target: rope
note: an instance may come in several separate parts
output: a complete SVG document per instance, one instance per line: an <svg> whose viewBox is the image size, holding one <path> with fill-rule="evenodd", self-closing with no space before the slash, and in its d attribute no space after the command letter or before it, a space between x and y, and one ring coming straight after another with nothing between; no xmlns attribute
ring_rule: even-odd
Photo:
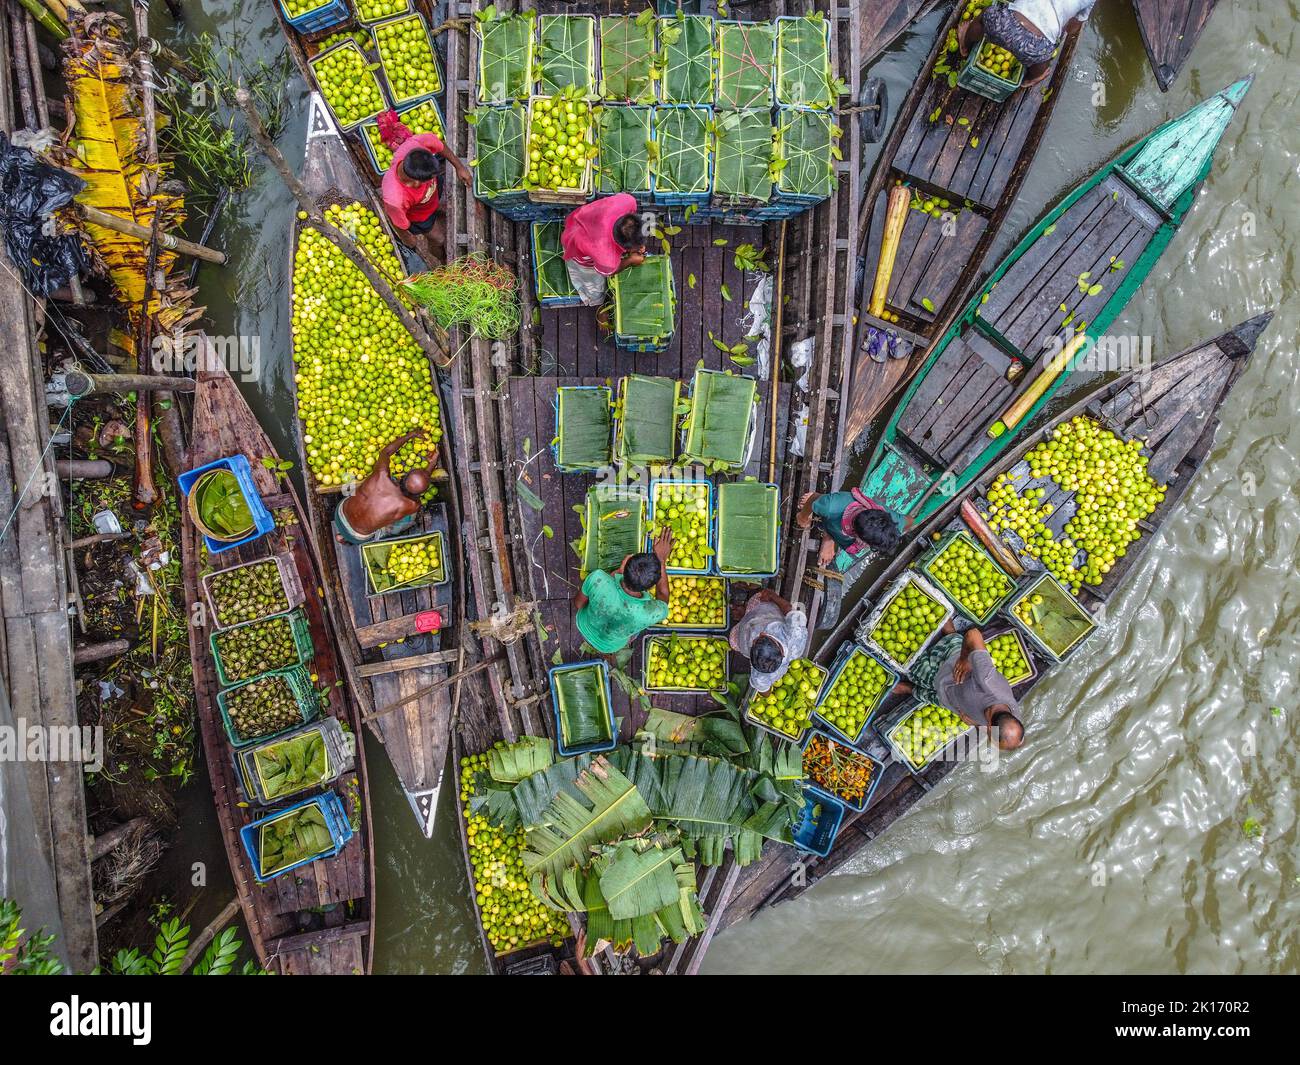
<svg viewBox="0 0 1300 1065"><path fill-rule="evenodd" d="M0 544L5 541L13 521L22 507L23 502L37 476L44 471L45 460L53 446L55 435L63 428L64 422L70 419L73 404L71 399L54 431L50 432L50 437L16 501L13 510L0 530Z"/></svg>

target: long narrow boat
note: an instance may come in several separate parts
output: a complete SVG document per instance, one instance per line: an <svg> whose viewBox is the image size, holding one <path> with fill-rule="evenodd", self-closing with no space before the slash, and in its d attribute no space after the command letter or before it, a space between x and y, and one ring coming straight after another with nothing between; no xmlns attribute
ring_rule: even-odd
<svg viewBox="0 0 1300 1065"><path fill-rule="evenodd" d="M860 61L864 64L870 64L896 40L910 24L920 18L936 5L937 0L865 0L866 16L860 22Z"/></svg>
<svg viewBox="0 0 1300 1065"><path fill-rule="evenodd" d="M462 617L459 576L463 571L455 486L445 479L438 481L440 501L420 512L415 525L401 535L442 534L446 582L413 590L373 594L361 548L341 542L332 525L333 512L342 495L319 485L307 456L301 419L295 419L299 456L306 485L309 523L325 565L323 586L342 636L344 673L364 721L380 739L425 837L431 837L450 744L452 693L444 682L462 659L459 642ZM355 201L376 209L371 190L362 184L321 98L312 94L302 183L320 206ZM291 242L289 272L291 278L303 223L299 223ZM444 428L440 449L447 466L452 440ZM295 360L306 360L311 353L295 352Z"/></svg>
<svg viewBox="0 0 1300 1065"><path fill-rule="evenodd" d="M205 609L197 612L203 623L189 625L196 705L218 821L251 944L262 966L286 974L369 974L372 965L374 918L374 859L368 784L363 745L356 742L355 769L331 785L347 812L355 834L337 855L305 865L264 883L258 883L240 838L240 830L258 815L240 791L216 699L220 686L209 644L210 620ZM307 527L307 513L291 484L278 470L280 458L231 378L203 337L204 350L197 373L189 462L192 469L219 459L241 455L248 459L257 491L276 522L273 530L252 543L208 556L199 531L182 505L183 575L187 601L193 609L204 602L201 583L204 574L275 557L290 565L305 593L304 611L314 652L312 668L323 714L335 718L359 741L360 716L344 685L336 630L319 590L324 574Z"/></svg>
<svg viewBox="0 0 1300 1065"><path fill-rule="evenodd" d="M1254 317L1212 340L1092 388L1035 432L1024 437L968 491L945 501L945 506L917 528L907 548L874 578L863 600L824 643L818 659L829 663L852 633L853 624L930 545L932 537L945 528L964 527L959 515L964 502L979 502L999 473L1015 470L1032 447L1050 438L1057 427L1077 416L1087 417L1125 439L1142 438L1152 477L1169 486L1162 503L1141 525L1142 535L1096 587L1084 584L1079 601L1096 616L1151 549L1159 549L1161 530L1178 506L1213 446L1219 423L1218 413L1247 368L1258 339L1272 316L1271 312ZM758 864L726 871L734 883L720 927L730 926L766 908L799 896L816 882L844 866L936 786L959 764L955 761L938 761L916 774L884 753L869 721L860 747L886 759L881 778L864 812L848 811L828 855L824 858L785 847L769 847ZM1031 648L1037 675L1013 689L1021 705L1043 676L1072 668L1068 662L1057 666ZM683 971L697 972L709 942L703 938L691 944ZM1060 513L1067 513L1073 493L1057 491L1050 494ZM1034 714L1029 706L1026 744L1035 743ZM902 700L895 696L876 712L886 716ZM997 619L985 631L1008 627ZM791 878L791 868L802 870L799 879Z"/></svg>
<svg viewBox="0 0 1300 1065"><path fill-rule="evenodd" d="M1166 91L1178 75L1197 42L1216 5L1219 0L1131 0L1145 50L1161 91Z"/></svg>
<svg viewBox="0 0 1300 1065"><path fill-rule="evenodd" d="M1058 102L1078 38L1077 28L1063 38L1046 81L1019 91L1000 103L951 84L950 72L962 63L954 35L966 4L958 3L940 30L934 48L899 113L866 190L859 251L864 264L842 451L847 456L875 417L920 365L963 305L984 270L984 260L1022 186ZM911 190L915 209L909 209L892 266L882 316L869 314L869 304L881 256L890 191L900 184ZM936 208L928 212L920 208L932 202Z"/></svg>

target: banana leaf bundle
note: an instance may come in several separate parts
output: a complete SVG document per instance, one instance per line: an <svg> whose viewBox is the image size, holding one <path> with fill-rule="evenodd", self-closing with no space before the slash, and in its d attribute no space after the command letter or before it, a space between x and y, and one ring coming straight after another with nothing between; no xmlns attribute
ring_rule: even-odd
<svg viewBox="0 0 1300 1065"><path fill-rule="evenodd" d="M667 255L650 255L641 265L619 271L611 280L615 302L615 331L619 339L659 343L673 334L675 326L675 293L671 260Z"/></svg>
<svg viewBox="0 0 1300 1065"><path fill-rule="evenodd" d="M776 55L776 93L778 105L820 108L829 108L835 103L836 95L830 60L827 23L820 11L804 16L779 18L777 24Z"/></svg>
<svg viewBox="0 0 1300 1065"><path fill-rule="evenodd" d="M692 460L708 463L720 463L733 468L743 464L757 395L756 381L750 376L701 369L696 371L692 388L692 409L687 425L683 456Z"/></svg>
<svg viewBox="0 0 1300 1065"><path fill-rule="evenodd" d="M541 15L538 21L539 31L538 67L541 95L552 95L566 88L573 87L586 94L595 89L595 17L587 15Z"/></svg>
<svg viewBox="0 0 1300 1065"><path fill-rule="evenodd" d="M584 534L581 552L583 577L596 570L611 571L617 568L627 556L643 550L645 535L645 498L642 494L607 486L596 485L588 490L583 518Z"/></svg>
<svg viewBox="0 0 1300 1065"><path fill-rule="evenodd" d="M557 714L562 745L569 751L605 744L613 739L613 717L605 681L605 673L598 663L559 670L554 675Z"/></svg>
<svg viewBox="0 0 1300 1065"><path fill-rule="evenodd" d="M612 463L611 416L611 391L605 387L562 387L557 389L557 438L556 451L557 465L564 469L600 469Z"/></svg>
<svg viewBox="0 0 1300 1065"><path fill-rule="evenodd" d="M642 465L671 462L675 456L676 442L677 406L680 383L673 379L632 374L622 379L617 413L619 420L619 458L625 462ZM627 280L627 289L618 284L619 306L625 303L621 293L628 292L628 317L639 318L631 308L632 296L646 277L654 281L655 271L646 271L643 266L619 272L614 279L616 285L621 277ZM662 302L662 291L651 289L650 302ZM621 317L618 333L624 334ZM666 257L651 257L666 262Z"/></svg>
<svg viewBox="0 0 1300 1065"><path fill-rule="evenodd" d="M258 851L261 876L266 877L305 860L320 856L333 849L334 841L320 808L312 804L267 821L260 826Z"/></svg>
<svg viewBox="0 0 1300 1065"><path fill-rule="evenodd" d="M770 112L758 110L720 112L715 123L714 164L714 194L724 199L742 199L767 202L771 197L773 181L773 128Z"/></svg>
<svg viewBox="0 0 1300 1065"><path fill-rule="evenodd" d="M572 300L577 298L577 293L570 278L564 260L561 239L564 223L558 220L532 222L532 245L535 286L538 299L543 303L558 300Z"/></svg>
<svg viewBox="0 0 1300 1065"><path fill-rule="evenodd" d="M721 109L769 108L773 105L772 74L776 34L771 22L718 22L717 27L717 53L718 57L716 106Z"/></svg>
<svg viewBox="0 0 1300 1065"><path fill-rule="evenodd" d="M710 16L689 15L679 11L673 16L661 18L659 24L662 67L662 98L665 103L710 105L714 98L714 21Z"/></svg>
<svg viewBox="0 0 1300 1065"><path fill-rule="evenodd" d="M712 161L713 135L713 113L708 106L674 106L658 108L656 116L657 161L655 165L655 192L662 194L704 194L709 191Z"/></svg>
<svg viewBox="0 0 1300 1065"><path fill-rule="evenodd" d="M727 574L770 574L777 570L779 491L776 486L753 481L723 483L718 489L718 534L717 563L720 571Z"/></svg>
<svg viewBox="0 0 1300 1065"><path fill-rule="evenodd" d="M778 158L776 186L778 194L788 194L808 198L823 199L829 197L837 184L834 169L839 150L836 144L842 131L833 122L828 112L781 108L778 116L776 152Z"/></svg>
<svg viewBox="0 0 1300 1065"><path fill-rule="evenodd" d="M476 30L479 40L479 74L478 101L486 103L500 103L525 99L531 94L535 78L534 67L534 30L536 13L532 11L518 13L498 12L493 6L476 13Z"/></svg>
<svg viewBox="0 0 1300 1065"><path fill-rule="evenodd" d="M655 99L656 53L654 8L647 8L636 16L601 16L600 23L601 96L606 99L645 103L652 103Z"/></svg>
<svg viewBox="0 0 1300 1065"><path fill-rule="evenodd" d="M299 735L279 740L254 751L253 756L256 770L266 798L273 799L289 795L324 782L331 773L323 736L318 727Z"/></svg>
<svg viewBox="0 0 1300 1065"><path fill-rule="evenodd" d="M526 172L526 114L523 105L515 103L502 107L482 107L474 110L475 146L474 171L476 196L488 199L508 193L522 191Z"/></svg>
<svg viewBox="0 0 1300 1065"><path fill-rule="evenodd" d="M651 159L653 136L652 108L640 105L607 105L599 110L597 134L599 147L598 181L600 194L610 194L619 192L648 193L650 189Z"/></svg>

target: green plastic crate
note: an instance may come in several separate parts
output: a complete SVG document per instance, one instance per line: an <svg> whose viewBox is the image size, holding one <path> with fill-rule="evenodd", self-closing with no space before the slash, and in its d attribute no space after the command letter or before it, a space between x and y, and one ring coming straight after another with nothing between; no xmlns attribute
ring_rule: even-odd
<svg viewBox="0 0 1300 1065"><path fill-rule="evenodd" d="M987 622L1007 601L1015 591L1016 583L972 536L964 530L951 530L942 536L917 563L919 569L945 593L952 604L965 616L977 624ZM1005 590L991 608L980 615L963 605L954 592L934 571L933 566L946 551L957 541L963 542L975 550L1005 580Z"/></svg>
<svg viewBox="0 0 1300 1065"><path fill-rule="evenodd" d="M289 665L276 667L276 669L290 668L294 665L305 665L314 658L314 649L309 624L305 614L300 608L230 628L210 636L210 647L219 683L222 688L242 684L257 677L230 677L224 666L219 648L221 642L243 629L254 626L265 626L279 619L285 619L290 626L298 661Z"/></svg>
<svg viewBox="0 0 1300 1065"><path fill-rule="evenodd" d="M317 719L320 714L320 698L305 667L299 666L269 672L259 677L252 678L218 693L217 698L218 708L224 730L229 741L236 750L255 744L262 744L275 738L283 736ZM269 677L281 677L291 689L301 715L300 721L274 733L244 738L236 731L228 710L228 697L250 683Z"/></svg>
<svg viewBox="0 0 1300 1065"><path fill-rule="evenodd" d="M982 48L982 43L980 48L971 49L958 75L957 83L958 87L985 97L996 102L1003 102L1019 89L1023 82L1024 74L1024 65L1016 61L1013 71L1013 79L1009 80L977 66L978 58Z"/></svg>

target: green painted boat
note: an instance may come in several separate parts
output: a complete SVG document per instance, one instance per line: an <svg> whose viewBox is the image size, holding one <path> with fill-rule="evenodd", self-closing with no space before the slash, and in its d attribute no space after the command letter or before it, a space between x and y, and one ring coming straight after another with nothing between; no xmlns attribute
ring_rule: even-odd
<svg viewBox="0 0 1300 1065"><path fill-rule="evenodd" d="M1083 353L1045 386L1015 425L995 436L995 425L1018 398L1032 394L1035 379L1078 334L1103 338L1174 236L1210 169L1216 148L1253 78L1238 81L1139 140L1061 200L1024 237L971 300L937 344L890 418L861 485L865 493L915 525L935 513L1010 447L1074 370L1099 368L1094 355L1115 353L1123 345L1085 346ZM848 570L852 560L841 551L837 566Z"/></svg>

